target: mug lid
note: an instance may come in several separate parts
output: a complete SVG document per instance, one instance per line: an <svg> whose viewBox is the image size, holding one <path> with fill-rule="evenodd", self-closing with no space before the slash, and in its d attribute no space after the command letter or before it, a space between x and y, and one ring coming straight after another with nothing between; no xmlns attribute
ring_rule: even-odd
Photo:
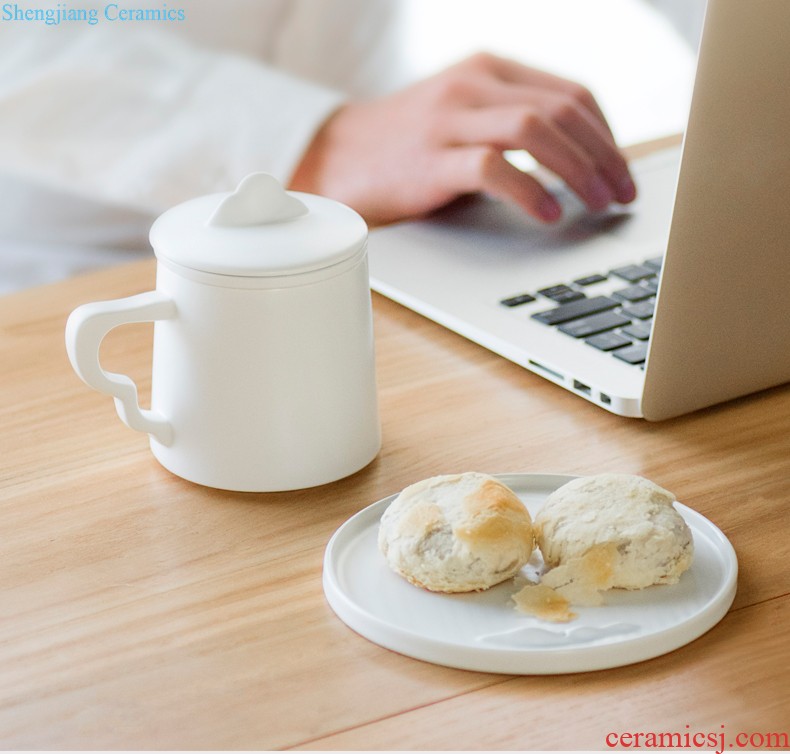
<svg viewBox="0 0 790 754"><path fill-rule="evenodd" d="M208 195L189 200L168 210L153 223L149 237L156 256L188 268L216 274L250 277L293 275L325 268L341 262L359 250L367 238L367 224L354 210L336 201L311 194L286 191L274 177L264 173L254 173L243 179L235 191Z"/></svg>

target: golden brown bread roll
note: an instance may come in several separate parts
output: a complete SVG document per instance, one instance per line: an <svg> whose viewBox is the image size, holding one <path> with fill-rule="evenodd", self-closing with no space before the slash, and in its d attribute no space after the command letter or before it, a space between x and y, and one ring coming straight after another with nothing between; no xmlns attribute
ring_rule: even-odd
<svg viewBox="0 0 790 754"><path fill-rule="evenodd" d="M553 567L576 562L596 547L600 557L606 556L608 562L598 562L599 571L610 571L607 580L599 588L639 589L656 584L675 584L691 564L693 556L693 541L690 529L673 505L676 496L641 476L608 473L576 479L562 486L549 496L535 518L536 537L546 564ZM549 571L544 581L553 586Z"/></svg>
<svg viewBox="0 0 790 754"><path fill-rule="evenodd" d="M491 476L470 472L463 474L432 477L407 487L389 506L382 517L378 537L379 548L392 569L415 585L437 592L463 592L486 589L511 577L528 561L534 548L534 539L529 511L511 489Z"/></svg>

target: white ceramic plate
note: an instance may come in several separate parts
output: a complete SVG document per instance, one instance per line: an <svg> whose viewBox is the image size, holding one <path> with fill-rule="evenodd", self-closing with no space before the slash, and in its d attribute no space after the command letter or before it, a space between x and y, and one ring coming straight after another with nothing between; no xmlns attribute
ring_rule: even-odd
<svg viewBox="0 0 790 754"><path fill-rule="evenodd" d="M566 624L551 623L519 613L510 598L519 589L514 578L483 592L450 595L433 593L414 586L390 570L376 545L380 517L395 495L367 507L343 524L330 540L325 553L323 577L325 596L338 617L356 632L379 645L411 657L455 668L509 674L551 674L590 671L634 663L667 653L696 639L716 624L727 613L736 593L737 559L731 544L719 529L706 518L680 503L674 504L692 530L695 547L694 562L677 585L662 585L636 591L615 590L604 593L606 605L599 607L573 607L579 618ZM547 495L574 477L549 474L510 474L496 477L516 492L534 517Z"/></svg>

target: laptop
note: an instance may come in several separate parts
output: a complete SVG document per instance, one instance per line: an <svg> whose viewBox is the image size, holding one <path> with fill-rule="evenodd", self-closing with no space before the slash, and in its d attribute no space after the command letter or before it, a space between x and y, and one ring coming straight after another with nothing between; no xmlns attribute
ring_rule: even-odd
<svg viewBox="0 0 790 754"><path fill-rule="evenodd" d="M426 220L401 223L372 231L369 244L371 288L615 414L657 421L681 415L790 381L790 14L789 0L709 0L689 117L682 145L631 163L640 194L634 204L591 215L555 178L554 189L564 207L564 219L554 227L541 225L513 206L485 197L462 199Z"/></svg>

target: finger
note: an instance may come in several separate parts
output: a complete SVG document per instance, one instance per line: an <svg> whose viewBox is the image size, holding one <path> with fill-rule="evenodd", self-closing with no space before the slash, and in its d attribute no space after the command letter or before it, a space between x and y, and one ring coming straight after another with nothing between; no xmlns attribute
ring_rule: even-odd
<svg viewBox="0 0 790 754"><path fill-rule="evenodd" d="M476 82L469 100L466 106L480 108L513 106L513 114L518 114L518 107L539 112L563 125L572 127L576 133L584 133L587 141L594 142L599 150L603 150L611 155L620 157L619 150L607 125L603 119L578 103L574 98L563 93L533 86L515 85L493 80Z"/></svg>
<svg viewBox="0 0 790 754"><path fill-rule="evenodd" d="M447 191L457 195L468 193L483 192L517 204L529 214L543 222L553 223L560 219L562 211L558 201L536 179L511 165L497 149L485 147L453 147L444 150L438 164L434 177Z"/></svg>
<svg viewBox="0 0 790 754"><path fill-rule="evenodd" d="M624 157L600 122L586 110L575 106L567 100L558 97L555 102L548 104L551 120L592 158L597 170L604 178L612 189L616 200L622 203L628 203L636 199L636 187Z"/></svg>
<svg viewBox="0 0 790 754"><path fill-rule="evenodd" d="M561 177L592 211L602 210L615 199L615 192L599 171L596 162L580 145L553 123L531 108L503 108L484 108L472 110L459 110L446 120L447 133L452 143L461 146L491 147L498 152L511 149L524 149L531 153L537 161Z"/></svg>
<svg viewBox="0 0 790 754"><path fill-rule="evenodd" d="M636 188L626 161L617 146L606 124L586 108L579 105L574 99L556 91L543 90L535 87L509 84L490 78L484 81L478 79L470 93L471 97L464 104L479 111L489 108L498 109L501 128L512 137L505 148L517 149L524 148L532 152L531 145L515 144L512 135L524 136L530 129L530 120L537 117L552 121L562 130L594 161L597 171L611 188L613 198L622 203L633 201L636 196ZM462 140L468 143L482 143L471 131ZM460 106L455 112L462 112Z"/></svg>
<svg viewBox="0 0 790 754"><path fill-rule="evenodd" d="M585 87L577 82L537 69L526 66L513 60L486 53L480 53L476 58L478 67L504 82L521 86L534 87L549 91L560 92L572 98L580 105L593 114L605 127L611 134L611 130L601 109L592 93Z"/></svg>

